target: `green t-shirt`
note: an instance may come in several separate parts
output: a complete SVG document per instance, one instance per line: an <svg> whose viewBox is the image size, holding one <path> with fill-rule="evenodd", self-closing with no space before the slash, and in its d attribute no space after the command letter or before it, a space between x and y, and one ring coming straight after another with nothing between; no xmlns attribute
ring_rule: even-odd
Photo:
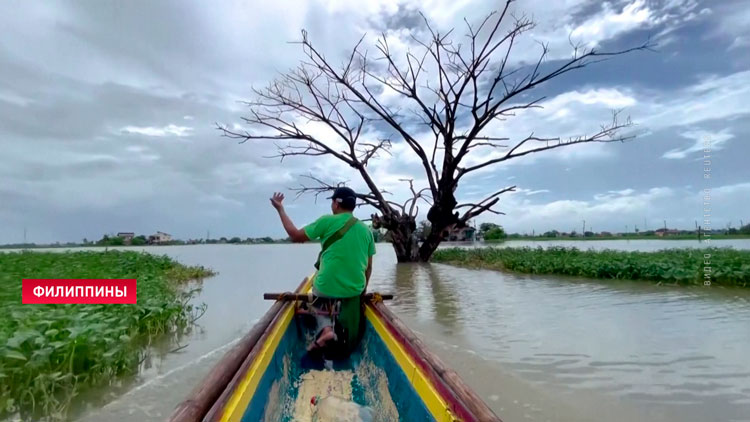
<svg viewBox="0 0 750 422"><path fill-rule="evenodd" d="M345 298L357 296L364 290L366 282L365 275L369 257L375 254L375 248L373 236L369 228L359 220L337 241L332 244L322 255L320 261L320 267L314 281L314 286L322 295L339 298ZM325 215L303 228L308 238L312 240L321 239L321 247L327 238L343 227L352 215L350 212L331 215Z"/></svg>

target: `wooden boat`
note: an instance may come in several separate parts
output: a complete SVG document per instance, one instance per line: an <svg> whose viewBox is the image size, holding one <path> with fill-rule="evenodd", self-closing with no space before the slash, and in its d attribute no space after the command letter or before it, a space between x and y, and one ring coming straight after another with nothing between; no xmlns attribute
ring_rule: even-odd
<svg viewBox="0 0 750 422"><path fill-rule="evenodd" d="M346 362L339 362L331 369L304 369L299 362L312 334L299 327L295 320L296 300L278 300L246 336L225 355L209 374L173 412L169 422L207 422L310 421L310 400L313 395L342 395L373 408L376 421L501 422L488 406L461 379L454 371L448 368L385 306L379 294L370 295L365 308L366 328L361 342ZM304 279L296 291L299 295L310 291L311 277Z"/></svg>

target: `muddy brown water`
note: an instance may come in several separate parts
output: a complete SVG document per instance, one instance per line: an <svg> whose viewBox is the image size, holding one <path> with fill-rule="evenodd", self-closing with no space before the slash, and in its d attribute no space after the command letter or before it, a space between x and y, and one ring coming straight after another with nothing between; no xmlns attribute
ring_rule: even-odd
<svg viewBox="0 0 750 422"><path fill-rule="evenodd" d="M398 264L388 244L378 244L371 289L396 294L390 306L447 364L455 368L504 421L750 421L750 289L664 287L645 282L609 282L547 276L530 276L459 268L438 264ZM155 353L138 375L83 397L87 408L77 414L78 421L164 421L175 406L271 305L262 300L262 292L290 290L311 272L318 245L202 245L142 248L150 252L169 255L186 264L200 264L217 270L220 274L205 281L195 301L209 306L193 332L179 343L185 347L172 353ZM572 244L580 248L610 248L641 250L698 246L694 241L604 241ZM736 248L750 248L750 241L726 241ZM513 242L511 246L537 246L526 242ZM541 247L554 244L540 241Z"/></svg>

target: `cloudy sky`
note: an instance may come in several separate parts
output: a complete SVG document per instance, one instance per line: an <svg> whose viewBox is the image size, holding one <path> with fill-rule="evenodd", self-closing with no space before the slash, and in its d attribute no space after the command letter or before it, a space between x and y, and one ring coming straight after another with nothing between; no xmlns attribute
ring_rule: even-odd
<svg viewBox="0 0 750 422"><path fill-rule="evenodd" d="M29 242L74 241L123 230L149 234L160 229L181 238L212 236L282 236L282 230L268 201L271 192L299 185L301 175L312 171L332 182L349 181L355 187L363 186L349 168L326 159L294 157L283 162L263 157L275 151L272 144L243 144L221 137L214 124L239 125L247 109L238 101L252 99L251 86L262 86L297 63L303 55L295 41L303 28L331 61L339 62L360 36L384 33L393 43L409 49L410 35L425 33L416 11L421 11L441 30L457 27L456 37L465 35L464 17L474 22L496 7L499 2L455 0L319 1L256 1L230 0L214 2L153 1L6 1L0 5L0 216L0 243L21 242L26 227ZM470 200L508 185L517 185L517 192L504 196L499 208L506 216L487 215L479 220L499 222L512 232L575 229L585 220L595 230L621 231L628 227L690 227L703 216L702 189L711 188L712 223L716 227L750 222L750 25L750 9L745 1L647 0L602 2L589 0L517 1L513 12L533 16L537 26L515 52L515 64L538 55L538 41L549 43L552 62L570 55L569 38L606 50L638 44L649 38L658 44L654 52L637 52L561 77L538 91L547 96L543 107L492 127L497 136L575 136L595 131L613 109L624 109L632 118L641 137L629 143L585 145L527 156L483 171L459 186L458 199ZM402 177L425 181L403 144L395 142L392 154L370 164L375 179L398 199L405 193ZM289 214L301 225L328 211L328 204L305 197L288 201ZM703 179L703 144L711 141L711 180ZM362 209L356 213L365 218L371 210Z"/></svg>

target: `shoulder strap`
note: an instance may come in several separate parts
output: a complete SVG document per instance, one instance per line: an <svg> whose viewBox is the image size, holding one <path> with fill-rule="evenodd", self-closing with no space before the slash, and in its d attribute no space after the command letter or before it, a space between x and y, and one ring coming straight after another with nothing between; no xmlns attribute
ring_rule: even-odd
<svg viewBox="0 0 750 422"><path fill-rule="evenodd" d="M327 239L322 246L322 248L318 255L317 260L315 264L315 268L319 269L320 264L320 260L323 252L328 249L331 245L343 237L348 231L358 220L352 215L343 226Z"/></svg>
<svg viewBox="0 0 750 422"><path fill-rule="evenodd" d="M334 243L343 237L347 232L358 220L352 215L347 221L341 228L328 238L327 238L322 247L321 253L327 249Z"/></svg>

